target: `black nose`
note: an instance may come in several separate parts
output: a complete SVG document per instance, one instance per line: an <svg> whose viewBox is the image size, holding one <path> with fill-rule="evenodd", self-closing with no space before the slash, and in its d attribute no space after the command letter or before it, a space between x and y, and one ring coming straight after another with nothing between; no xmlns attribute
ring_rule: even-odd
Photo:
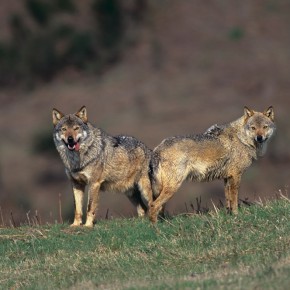
<svg viewBox="0 0 290 290"><path fill-rule="evenodd" d="M259 134L256 138L258 142L262 142L263 141L263 137L260 135Z"/></svg>
<svg viewBox="0 0 290 290"><path fill-rule="evenodd" d="M74 138L71 136L70 135L67 139L69 144L74 144Z"/></svg>

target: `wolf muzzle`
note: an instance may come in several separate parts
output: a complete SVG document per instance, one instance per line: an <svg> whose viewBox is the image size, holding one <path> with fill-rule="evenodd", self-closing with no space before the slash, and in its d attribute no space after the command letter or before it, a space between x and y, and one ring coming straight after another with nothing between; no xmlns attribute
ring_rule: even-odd
<svg viewBox="0 0 290 290"><path fill-rule="evenodd" d="M262 135L258 135L255 137L255 141L258 143L262 143L268 139L266 137L265 139Z"/></svg>
<svg viewBox="0 0 290 290"><path fill-rule="evenodd" d="M72 136L70 136L67 138L67 142L66 144L68 149L72 151L79 151L80 147L79 140L77 141L76 142Z"/></svg>

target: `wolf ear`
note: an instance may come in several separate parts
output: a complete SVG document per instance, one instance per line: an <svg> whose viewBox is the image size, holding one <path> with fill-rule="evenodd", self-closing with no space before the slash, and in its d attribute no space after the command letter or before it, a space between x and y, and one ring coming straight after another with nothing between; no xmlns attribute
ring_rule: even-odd
<svg viewBox="0 0 290 290"><path fill-rule="evenodd" d="M273 121L274 121L274 113L273 108L271 105L268 109L263 112L263 114L269 118Z"/></svg>
<svg viewBox="0 0 290 290"><path fill-rule="evenodd" d="M87 111L85 106L82 106L80 110L76 113L74 114L79 118L85 123L87 123L88 120L87 115Z"/></svg>
<svg viewBox="0 0 290 290"><path fill-rule="evenodd" d="M54 108L52 111L52 115L53 125L56 126L59 121L64 117L64 114L59 111L58 110Z"/></svg>
<svg viewBox="0 0 290 290"><path fill-rule="evenodd" d="M254 113L252 109L251 111L249 108L245 106L244 109L244 117L247 118L251 117Z"/></svg>

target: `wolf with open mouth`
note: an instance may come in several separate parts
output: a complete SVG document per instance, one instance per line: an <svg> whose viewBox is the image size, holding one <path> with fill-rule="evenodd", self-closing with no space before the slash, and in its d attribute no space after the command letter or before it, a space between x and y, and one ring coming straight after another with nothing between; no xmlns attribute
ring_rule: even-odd
<svg viewBox="0 0 290 290"><path fill-rule="evenodd" d="M101 129L95 127L88 121L86 108L82 107L77 113L65 115L54 108L52 114L54 129L53 137L57 149L65 166L66 172L72 184L74 194L75 208L75 214L73 226L78 226L82 224L83 208L83 203L85 188L88 185L88 196L87 217L85 226L92 227L98 203L99 190L108 190L122 192L126 194L133 204L137 206L137 211L139 216L143 216L152 200L152 192L148 169L152 152L144 144L133 137L121 135L115 137L109 135Z"/></svg>

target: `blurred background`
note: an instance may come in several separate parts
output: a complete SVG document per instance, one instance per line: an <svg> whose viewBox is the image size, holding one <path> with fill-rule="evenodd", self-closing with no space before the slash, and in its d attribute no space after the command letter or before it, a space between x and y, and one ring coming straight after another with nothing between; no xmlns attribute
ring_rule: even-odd
<svg viewBox="0 0 290 290"><path fill-rule="evenodd" d="M141 140L152 149L168 136L203 132L214 123L223 124L241 117L245 105L261 112L273 104L277 126L277 133L269 146L266 156L254 163L243 177L239 197L244 200L257 201L276 197L280 191L287 195L289 182L290 146L289 114L290 68L290 2L286 0L246 0L242 1L220 0L158 0L89 0L85 1L67 0L0 0L0 111L1 148L0 155L0 224L7 225L31 222L40 223L61 221L59 209L64 220L70 220L73 214L73 197L71 188L64 172L64 167L53 145L51 111L54 107L65 113L75 112L83 105L87 105L89 121L113 135L122 133L132 135ZM201 201L202 207L211 207L212 201L218 204L224 201L223 181L207 183L185 183L166 207L171 215L197 210L197 198ZM136 216L135 209L123 194L101 193L98 218Z"/></svg>

